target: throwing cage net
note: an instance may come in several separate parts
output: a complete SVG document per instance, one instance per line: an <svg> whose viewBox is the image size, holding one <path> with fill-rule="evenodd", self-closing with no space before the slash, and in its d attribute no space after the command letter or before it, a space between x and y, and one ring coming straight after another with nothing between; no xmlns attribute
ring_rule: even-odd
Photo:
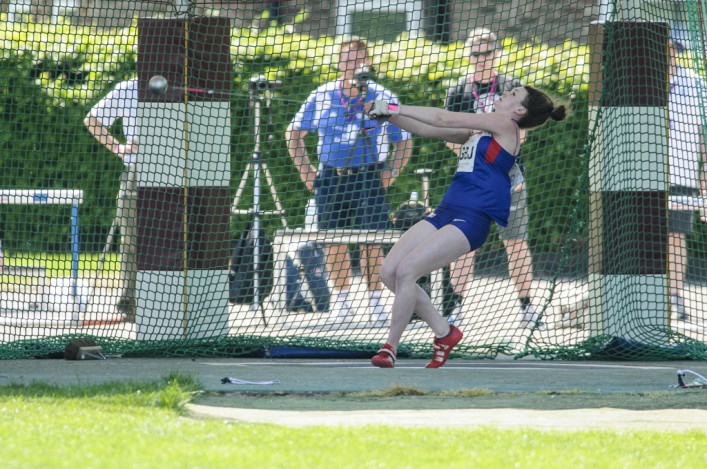
<svg viewBox="0 0 707 469"><path fill-rule="evenodd" d="M94 340L108 356L372 356L387 339L395 295L379 280L382 261L402 234L437 208L457 169L459 149L440 140L411 135L389 122L367 119L362 109L371 98L462 112L490 112L501 93L522 85L535 86L569 108L568 117L522 134L521 178L513 174L511 211L505 229L493 223L487 242L475 252L416 281L440 314L466 333L455 356L489 358L501 355L555 359L707 359L707 155L704 146L706 88L704 2L566 1L524 2L434 1L104 2L29 1L0 4L0 121L0 358L50 357L77 338ZM429 357L433 332L414 314L403 332L398 356Z"/></svg>

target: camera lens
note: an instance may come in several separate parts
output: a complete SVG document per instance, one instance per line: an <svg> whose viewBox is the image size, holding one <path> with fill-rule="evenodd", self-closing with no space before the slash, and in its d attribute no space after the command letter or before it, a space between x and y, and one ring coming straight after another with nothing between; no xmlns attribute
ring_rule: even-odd
<svg viewBox="0 0 707 469"><path fill-rule="evenodd" d="M282 84L280 81L269 81L266 77L262 76L257 76L250 79L249 86L250 90L259 92L281 88Z"/></svg>

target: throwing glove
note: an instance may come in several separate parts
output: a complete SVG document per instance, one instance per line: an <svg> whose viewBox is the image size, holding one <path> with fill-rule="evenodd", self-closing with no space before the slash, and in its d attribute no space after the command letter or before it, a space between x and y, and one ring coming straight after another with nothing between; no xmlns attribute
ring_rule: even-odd
<svg viewBox="0 0 707 469"><path fill-rule="evenodd" d="M385 100L376 100L372 102L372 106L368 113L370 117L375 118L386 118L392 115L399 114L399 106L395 104L391 104Z"/></svg>

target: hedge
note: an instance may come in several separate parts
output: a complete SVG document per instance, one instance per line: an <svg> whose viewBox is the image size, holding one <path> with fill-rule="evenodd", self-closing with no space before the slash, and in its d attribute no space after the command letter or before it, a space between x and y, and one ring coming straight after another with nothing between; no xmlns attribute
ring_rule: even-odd
<svg viewBox="0 0 707 469"><path fill-rule="evenodd" d="M137 23L127 29L101 32L73 25L23 25L24 31L13 30L2 18L0 36L4 48L0 60L0 188L79 188L85 191L85 201L81 209L81 242L83 251L101 251L112 219L121 163L88 135L81 122L93 103L120 81L135 75ZM573 111L568 120L530 132L523 150L530 196L530 240L535 251L557 252L570 240L581 243L586 236L586 144L588 132L587 93L589 76L588 49L571 41L553 48L542 44L522 44L506 38L501 70L567 101ZM246 164L252 159L253 143L247 86L251 77L261 74L284 85L264 112L265 136L263 154L273 175L291 226L303 223L303 208L309 195L295 172L284 143L284 129L311 89L337 76L333 37L314 38L292 32L288 24L257 31L234 29L232 35L233 78L232 111L232 189L236 189ZM403 102L441 107L448 84L467 71L462 44L441 45L423 38L400 36L396 42L371 44L376 80L395 91ZM0 234L6 249L67 251L69 226L61 209L32 210L0 205ZM455 156L440 143L416 137L413 160L389 193L389 202L394 208L421 186L414 170L423 167L436 170L431 196L433 204L439 201L456 167ZM279 220L265 220L269 229L280 227ZM273 208L268 195L263 197L264 210ZM238 232L244 219L234 219L233 231ZM241 203L250 204L250 186ZM314 155L314 139L307 141Z"/></svg>

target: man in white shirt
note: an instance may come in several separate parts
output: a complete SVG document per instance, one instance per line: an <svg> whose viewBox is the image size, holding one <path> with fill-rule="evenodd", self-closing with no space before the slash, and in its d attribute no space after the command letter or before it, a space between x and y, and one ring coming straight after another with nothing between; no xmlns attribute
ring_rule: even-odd
<svg viewBox="0 0 707 469"><path fill-rule="evenodd" d="M671 38L669 45L670 69L669 106L669 179L671 195L695 196L701 191L703 195L707 195L707 157L703 133L703 113L707 104L705 93L707 85L697 74L678 65L677 56L684 51L684 45L679 39ZM685 308L683 290L688 258L687 254L686 235L692 232L695 212L670 210L669 215L669 241L668 248L671 302L671 312L680 320L690 319Z"/></svg>
<svg viewBox="0 0 707 469"><path fill-rule="evenodd" d="M90 133L111 152L123 161L125 168L121 177L120 187L117 203L116 222L120 232L120 278L121 292L116 307L119 313L123 314L127 322L135 322L135 296L137 269L136 262L136 251L137 231L136 222L137 186L135 161L138 147L137 113L138 105L138 79L134 78L117 84L113 90L95 105L91 109L84 120L84 124ZM120 117L122 121L122 130L126 140L124 144L110 132L110 128Z"/></svg>

